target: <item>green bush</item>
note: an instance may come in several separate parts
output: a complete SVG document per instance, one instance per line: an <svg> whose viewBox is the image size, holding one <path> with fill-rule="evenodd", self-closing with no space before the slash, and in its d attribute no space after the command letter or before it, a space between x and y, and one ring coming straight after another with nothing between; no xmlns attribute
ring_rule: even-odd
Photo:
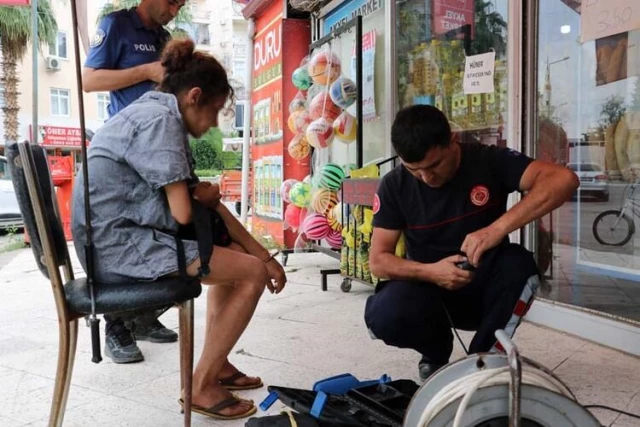
<svg viewBox="0 0 640 427"><path fill-rule="evenodd" d="M212 143L206 139L195 139L190 141L190 145L195 162L196 168L200 170L205 169L211 169L215 168L217 163L218 153L214 148Z"/></svg>
<svg viewBox="0 0 640 427"><path fill-rule="evenodd" d="M221 171L217 169L197 169L196 171L195 169L195 174L199 177L214 177L221 174Z"/></svg>

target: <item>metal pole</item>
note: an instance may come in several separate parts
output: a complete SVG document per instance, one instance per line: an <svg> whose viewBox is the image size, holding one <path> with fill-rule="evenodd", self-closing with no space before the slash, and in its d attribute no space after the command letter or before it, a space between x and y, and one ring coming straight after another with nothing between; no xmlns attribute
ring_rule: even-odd
<svg viewBox="0 0 640 427"><path fill-rule="evenodd" d="M245 90L248 98L244 101L243 134L242 167L241 196L241 214L240 221L246 228L248 215L249 185L250 157L251 126L252 108L251 98L252 94L252 74L254 58L254 50L253 41L255 33L255 22L252 17L248 22L247 38L248 44L247 63L245 69Z"/></svg>
<svg viewBox="0 0 640 427"><path fill-rule="evenodd" d="M397 110L397 88L398 90L396 75L396 22L397 10L396 1L390 1L385 6L385 46L384 57L386 62L385 67L385 84L386 102L385 141L389 140L391 133L391 129ZM385 144L385 157L389 158L395 154L391 144Z"/></svg>
<svg viewBox="0 0 640 427"><path fill-rule="evenodd" d="M515 345L502 329L495 331L495 336L506 352L511 376L509 394L509 427L521 427L521 396L522 374L522 365L518 350Z"/></svg>
<svg viewBox="0 0 640 427"><path fill-rule="evenodd" d="M361 15L358 14L356 24L356 33L355 37L356 53L356 75L357 97L356 103L357 133L356 146L357 154L357 167L360 168L363 166L363 110L362 106L363 98L363 57L362 41L363 31L363 19Z"/></svg>
<svg viewBox="0 0 640 427"><path fill-rule="evenodd" d="M32 85L33 89L32 96L32 119L31 140L33 144L38 144L38 63L39 43L38 20L38 0L32 0L31 6L32 18Z"/></svg>

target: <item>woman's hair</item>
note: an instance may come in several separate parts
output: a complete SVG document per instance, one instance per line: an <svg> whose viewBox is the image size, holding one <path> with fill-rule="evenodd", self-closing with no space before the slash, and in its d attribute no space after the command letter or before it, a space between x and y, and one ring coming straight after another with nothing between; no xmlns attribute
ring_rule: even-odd
<svg viewBox="0 0 640 427"><path fill-rule="evenodd" d="M194 41L187 39L171 40L164 49L161 58L161 63L165 71L164 78L158 87L159 91L170 93L177 95L185 90L189 90L194 87L198 87L203 91L199 102L201 106L217 99L233 99L234 91L229 82L226 71L220 63L211 55L195 51Z"/></svg>

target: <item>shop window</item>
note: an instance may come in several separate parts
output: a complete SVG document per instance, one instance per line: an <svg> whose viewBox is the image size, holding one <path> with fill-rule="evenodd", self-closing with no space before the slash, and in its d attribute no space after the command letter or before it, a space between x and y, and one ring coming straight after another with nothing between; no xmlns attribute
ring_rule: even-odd
<svg viewBox="0 0 640 427"><path fill-rule="evenodd" d="M50 91L51 115L54 116L59 116L66 117L70 116L70 91L66 89L54 89L53 87Z"/></svg>
<svg viewBox="0 0 640 427"><path fill-rule="evenodd" d="M67 48L67 33L62 31L58 31L55 42L49 45L49 54L56 57L61 58L68 59Z"/></svg>
<svg viewBox="0 0 640 427"><path fill-rule="evenodd" d="M105 93L98 93L97 96L97 115L99 120L108 120L108 107L110 103L110 99L109 94Z"/></svg>
<svg viewBox="0 0 640 427"><path fill-rule="evenodd" d="M235 79L244 80L245 75L246 71L246 61L244 60L234 60L233 63L233 76Z"/></svg>
<svg viewBox="0 0 640 427"><path fill-rule="evenodd" d="M540 0L538 41L538 113L536 118L538 140L533 148L537 158L566 166L575 172L580 180L580 187L571 200L541 220L536 237L539 264L548 284L546 298L638 321L640 316L640 236L635 231L640 195L640 188L636 189L640 174L640 30L627 31L607 37L584 41L581 26L584 12L579 3L562 0Z"/></svg>

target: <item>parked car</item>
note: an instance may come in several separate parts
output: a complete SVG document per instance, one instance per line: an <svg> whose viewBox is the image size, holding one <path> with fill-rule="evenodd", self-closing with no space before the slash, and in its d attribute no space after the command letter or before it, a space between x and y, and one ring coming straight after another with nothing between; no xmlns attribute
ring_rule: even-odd
<svg viewBox="0 0 640 427"><path fill-rule="evenodd" d="M7 163L7 159L0 155L0 229L14 228L15 227L19 228L23 227L23 221L14 189Z"/></svg>
<svg viewBox="0 0 640 427"><path fill-rule="evenodd" d="M609 201L609 180L603 168L599 164L593 163L570 163L566 166L576 173L580 181L580 185L578 190L580 197L592 197L602 201Z"/></svg>

